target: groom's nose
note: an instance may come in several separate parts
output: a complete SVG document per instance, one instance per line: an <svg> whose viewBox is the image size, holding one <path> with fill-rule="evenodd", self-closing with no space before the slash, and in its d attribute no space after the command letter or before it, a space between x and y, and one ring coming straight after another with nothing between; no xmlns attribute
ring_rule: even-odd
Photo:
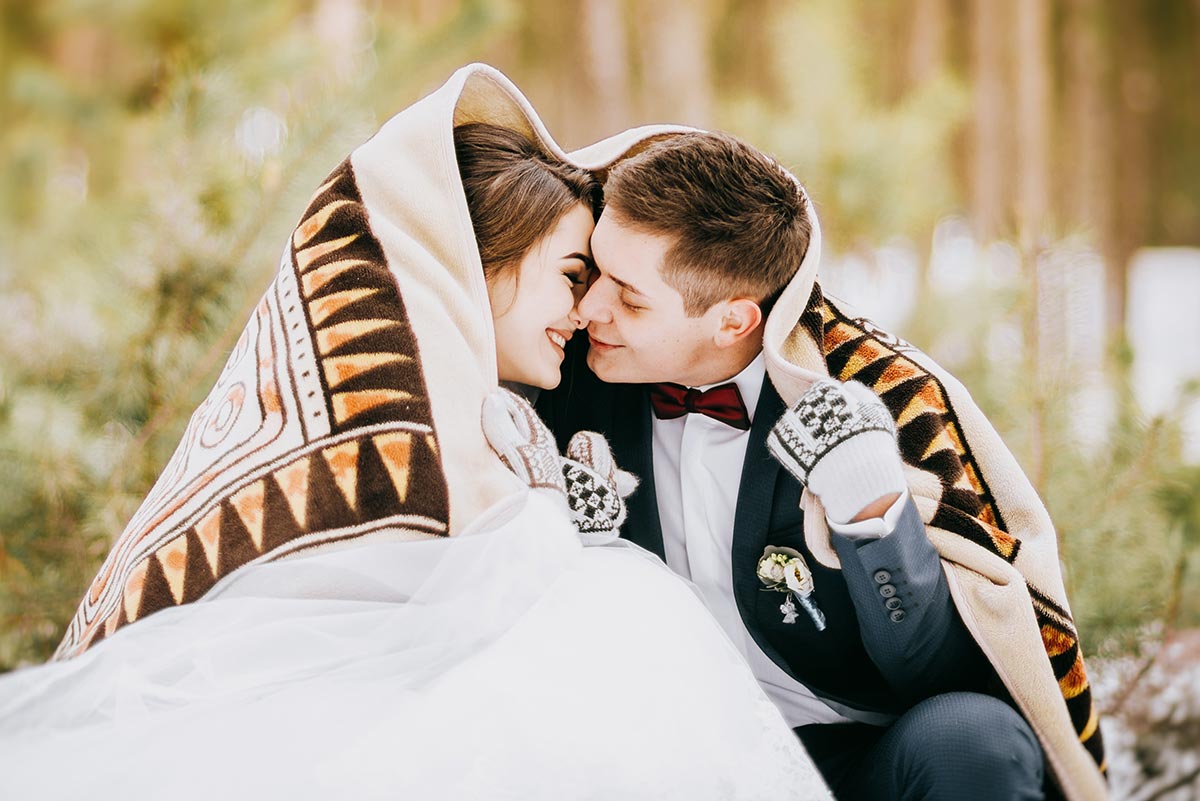
<svg viewBox="0 0 1200 801"><path fill-rule="evenodd" d="M578 330L586 328L588 323L579 313L578 304L568 313L568 319L576 330Z"/></svg>
<svg viewBox="0 0 1200 801"><path fill-rule="evenodd" d="M605 298L605 287L609 282L605 277L601 276L593 282L577 305L576 312L582 322L581 327L585 327L592 322L607 323L612 319Z"/></svg>

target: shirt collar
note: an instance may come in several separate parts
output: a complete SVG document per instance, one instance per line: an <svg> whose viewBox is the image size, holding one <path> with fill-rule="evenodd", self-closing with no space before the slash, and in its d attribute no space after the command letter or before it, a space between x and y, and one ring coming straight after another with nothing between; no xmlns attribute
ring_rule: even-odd
<svg viewBox="0 0 1200 801"><path fill-rule="evenodd" d="M740 372L732 378L722 381L697 387L700 391L704 391L713 387L729 383L735 384L746 407L749 418L752 423L766 373L764 352L760 350L756 357Z"/></svg>

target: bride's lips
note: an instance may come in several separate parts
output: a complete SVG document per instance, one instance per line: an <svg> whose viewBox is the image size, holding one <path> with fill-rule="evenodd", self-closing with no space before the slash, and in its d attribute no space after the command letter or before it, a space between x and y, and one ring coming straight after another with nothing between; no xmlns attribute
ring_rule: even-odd
<svg viewBox="0 0 1200 801"><path fill-rule="evenodd" d="M546 333L548 338L560 351L564 350L566 342L572 337L574 331L566 331L558 329L547 329Z"/></svg>

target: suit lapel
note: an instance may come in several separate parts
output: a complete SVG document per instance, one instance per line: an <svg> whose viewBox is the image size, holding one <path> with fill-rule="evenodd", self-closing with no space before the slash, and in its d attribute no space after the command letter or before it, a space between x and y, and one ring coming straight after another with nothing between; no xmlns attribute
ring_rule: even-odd
<svg viewBox="0 0 1200 801"><path fill-rule="evenodd" d="M611 445L618 465L639 477L639 486L627 500L628 518L623 529L624 537L657 555L665 561L663 538L657 504L653 468L652 424L648 393L642 385L626 385L620 403L615 403Z"/></svg>
<svg viewBox="0 0 1200 801"><path fill-rule="evenodd" d="M753 608L753 595L761 585L755 571L767 539L774 491L781 466L771 455L766 445L766 436L784 411L784 405L767 376L764 381L750 431L738 494L731 551L734 589L739 609L748 610Z"/></svg>

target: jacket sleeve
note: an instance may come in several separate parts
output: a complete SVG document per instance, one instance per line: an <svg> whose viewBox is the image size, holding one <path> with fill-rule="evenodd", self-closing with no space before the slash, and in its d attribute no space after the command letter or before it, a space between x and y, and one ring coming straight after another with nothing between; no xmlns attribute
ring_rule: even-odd
<svg viewBox="0 0 1200 801"><path fill-rule="evenodd" d="M927 538L917 510L909 498L894 531L879 539L856 540L833 532L830 537L842 563L843 574L859 620L863 642L867 652L894 691L909 703L948 691L963 690L986 691L992 684L993 670L961 620L950 595L939 556Z"/></svg>

